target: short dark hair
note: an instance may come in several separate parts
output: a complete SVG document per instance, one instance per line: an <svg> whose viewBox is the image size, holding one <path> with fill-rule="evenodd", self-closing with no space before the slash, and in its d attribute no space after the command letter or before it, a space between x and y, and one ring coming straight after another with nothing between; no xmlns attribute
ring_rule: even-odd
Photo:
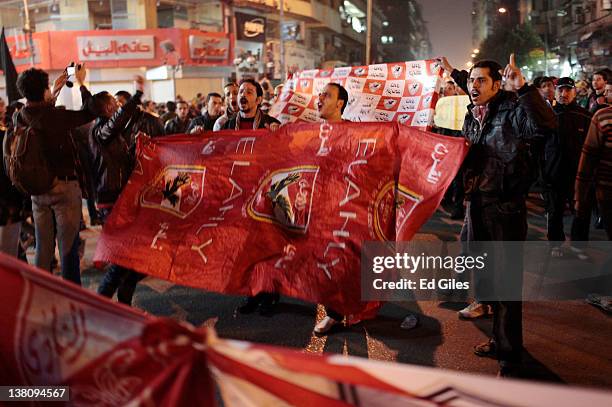
<svg viewBox="0 0 612 407"><path fill-rule="evenodd" d="M594 72L593 76L595 75L599 75L607 82L609 77L608 72L605 70L600 70L595 72Z"/></svg>
<svg viewBox="0 0 612 407"><path fill-rule="evenodd" d="M224 89L231 86L239 87L239 85L235 82L229 82L223 87Z"/></svg>
<svg viewBox="0 0 612 407"><path fill-rule="evenodd" d="M500 72L499 72L502 68L500 64L492 60L482 60L475 63L470 70L470 75L474 68L489 68L489 74L494 82L502 80L502 76Z"/></svg>
<svg viewBox="0 0 612 407"><path fill-rule="evenodd" d="M175 102L171 101L167 101L165 105L169 112L175 112L177 107L177 104Z"/></svg>
<svg viewBox="0 0 612 407"><path fill-rule="evenodd" d="M124 90L122 90L115 93L115 97L122 97L126 99L130 99L131 98L131 94L128 92Z"/></svg>
<svg viewBox="0 0 612 407"><path fill-rule="evenodd" d="M343 105L341 108L341 113L342 115L348 103L348 93L344 87L337 83L331 82L327 84L333 87L335 87L338 91L338 99L343 101Z"/></svg>
<svg viewBox="0 0 612 407"><path fill-rule="evenodd" d="M20 93L24 97L29 101L38 102L43 101L45 92L49 87L49 76L45 71L34 68L29 68L20 74L17 80L17 86Z"/></svg>
<svg viewBox="0 0 612 407"><path fill-rule="evenodd" d="M183 100L178 100L175 105L175 108L178 107L179 104L184 104L188 106L189 106L188 102Z"/></svg>
<svg viewBox="0 0 612 407"><path fill-rule="evenodd" d="M256 88L256 93L257 97L263 97L263 90L260 84L256 81L254 79L248 78L249 79L244 79L240 81L240 85L245 84L243 83L248 83L252 85Z"/></svg>
<svg viewBox="0 0 612 407"><path fill-rule="evenodd" d="M89 103L89 110L97 116L101 116L104 111L106 105L111 98L112 100L112 95L106 91L102 91L92 96L88 103Z"/></svg>
<svg viewBox="0 0 612 407"><path fill-rule="evenodd" d="M205 104L207 105L212 97L217 97L223 99L223 98L219 93L215 92L211 92L209 93L208 93L205 100Z"/></svg>
<svg viewBox="0 0 612 407"><path fill-rule="evenodd" d="M536 88L540 88L543 84L547 82L552 82L554 85L554 81L552 77L543 76L539 76L533 79L533 84Z"/></svg>

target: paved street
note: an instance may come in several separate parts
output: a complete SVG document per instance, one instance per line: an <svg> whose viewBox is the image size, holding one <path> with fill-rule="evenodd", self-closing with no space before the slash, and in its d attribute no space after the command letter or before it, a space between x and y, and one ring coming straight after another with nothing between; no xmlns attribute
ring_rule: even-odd
<svg viewBox="0 0 612 407"><path fill-rule="evenodd" d="M187 321L195 325L214 325L221 337L238 339L291 347L314 353L331 352L364 357L372 359L439 367L453 370L492 375L498 370L495 360L478 358L472 354L472 346L486 339L491 327L491 319L482 319L474 322L458 320L456 312L466 304L433 302L401 303L387 303L380 312L378 318L347 328L335 330L332 334L319 338L312 335L312 329L323 311L314 305L283 297L277 313L271 317L234 315L234 310L242 298L211 293L175 285L148 277L138 286L135 296L135 306L148 313ZM579 301L567 302L536 302L524 304L524 335L527 352L528 378L548 381L612 389L612 351L610 345L612 334L612 317L599 309ZM423 228L417 239L455 240L462 222L451 221L446 211L440 210ZM86 240L83 280L86 287L95 291L103 273L91 267L91 259L100 229L95 227L81 233ZM543 239L545 235L545 221L540 208L531 201L529 239ZM418 314L420 321L415 330L403 331L399 326L404 316L411 312ZM594 231L592 239L603 240L603 231Z"/></svg>

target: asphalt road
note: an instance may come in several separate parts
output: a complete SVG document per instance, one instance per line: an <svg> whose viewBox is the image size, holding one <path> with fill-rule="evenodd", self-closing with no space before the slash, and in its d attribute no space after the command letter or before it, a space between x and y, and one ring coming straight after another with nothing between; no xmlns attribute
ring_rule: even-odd
<svg viewBox="0 0 612 407"><path fill-rule="evenodd" d="M491 318L465 322L458 319L456 311L464 307L465 303L447 303L436 301L388 303L381 309L377 318L351 327L335 329L331 334L318 338L311 333L316 321L322 317L322 310L315 305L283 297L274 316L264 317L258 314L236 315L234 311L242 298L212 293L176 285L158 279L148 278L140 283L134 296L134 306L150 314L187 321L195 325L214 325L219 335L223 337L290 347L313 353L331 352L393 362L432 366L459 371L490 375L497 374L496 360L476 357L472 352L472 346L487 339L492 326ZM529 302L524 304L525 379L564 383L612 390L612 316L579 300L558 302ZM440 210L422 229L416 239L456 240L462 222L450 220L445 210ZM86 241L85 255L82 264L84 286L93 291L97 288L103 273L90 265L100 227L81 232ZM543 240L545 235L545 219L534 195L529 207L529 240ZM411 312L419 315L418 327L407 331L399 328L404 316ZM592 240L605 240L602 231L593 231ZM570 217L566 217L567 231Z"/></svg>

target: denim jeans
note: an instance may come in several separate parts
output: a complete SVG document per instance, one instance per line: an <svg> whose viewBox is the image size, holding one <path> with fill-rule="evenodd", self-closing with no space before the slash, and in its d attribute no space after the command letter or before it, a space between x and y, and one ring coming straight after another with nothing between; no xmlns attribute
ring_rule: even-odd
<svg viewBox="0 0 612 407"><path fill-rule="evenodd" d="M78 242L78 235L82 208L81 191L77 181L57 181L48 193L32 196L32 207L35 226L36 244L35 265L42 269L50 271L52 259L54 255L54 219L58 230L56 234L62 267L62 278L80 285L80 269L77 254L77 261L74 261L74 254L75 242Z"/></svg>
<svg viewBox="0 0 612 407"><path fill-rule="evenodd" d="M21 226L21 222L17 222L6 225L0 227L0 252L7 254L14 257L18 257L18 250L20 234Z"/></svg>

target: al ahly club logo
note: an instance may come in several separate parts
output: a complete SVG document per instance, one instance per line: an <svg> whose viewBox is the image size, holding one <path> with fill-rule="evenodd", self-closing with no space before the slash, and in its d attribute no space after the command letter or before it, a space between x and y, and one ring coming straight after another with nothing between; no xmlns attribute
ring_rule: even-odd
<svg viewBox="0 0 612 407"><path fill-rule="evenodd" d="M414 210L423 199L423 197L402 185L395 186L395 181L390 181L379 192L374 203L373 213L374 221L374 231L377 237L382 241L395 240L394 234L398 236Z"/></svg>
<svg viewBox="0 0 612 407"><path fill-rule="evenodd" d="M249 216L255 220L278 224L288 229L302 233L306 233L310 219L314 189L319 168L310 164L290 168L277 170L266 177L249 203L247 209Z"/></svg>
<svg viewBox="0 0 612 407"><path fill-rule="evenodd" d="M203 197L205 173L206 169L204 166L176 165L165 167L143 191L140 197L140 202L142 207L161 210L183 219L187 217L201 204Z"/></svg>

